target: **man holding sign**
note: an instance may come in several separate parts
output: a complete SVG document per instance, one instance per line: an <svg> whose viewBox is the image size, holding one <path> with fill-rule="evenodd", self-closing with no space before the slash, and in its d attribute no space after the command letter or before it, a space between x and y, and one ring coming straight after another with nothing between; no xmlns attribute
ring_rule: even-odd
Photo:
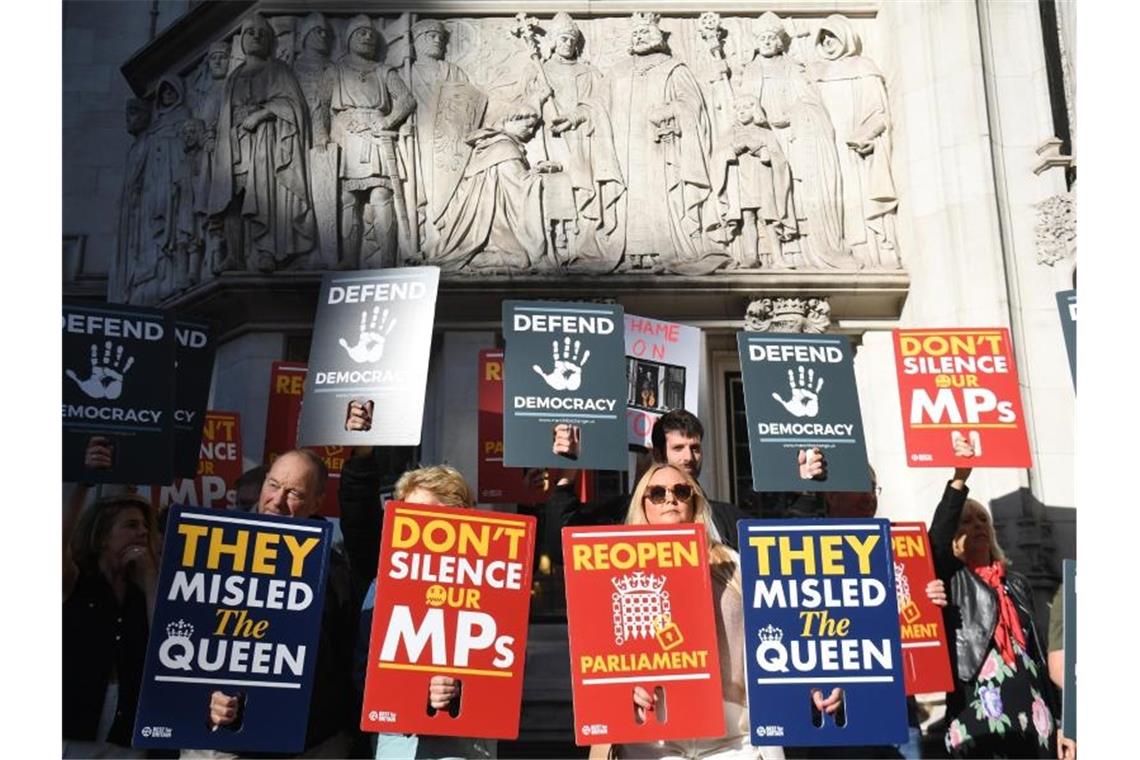
<svg viewBox="0 0 1140 760"><path fill-rule="evenodd" d="M353 640L355 613L350 597L347 562L337 550L329 551L329 559L325 574L325 594L304 742L305 752L322 753L316 756L346 756L350 743L354 707L351 703L350 656L351 648L345 644ZM319 458L310 451L297 449L283 454L276 459L265 478L258 504L258 514L290 518L322 520L317 514L327 479L327 471ZM212 727L214 732L227 727L234 731L244 721L245 705L241 692L231 687L213 689L207 703L202 705L203 717ZM241 745L247 749L282 749L270 739L260 746ZM278 563L287 561L290 555L284 544L276 553ZM222 546L218 551L220 556L228 550ZM243 621L233 620L235 630Z"/></svg>

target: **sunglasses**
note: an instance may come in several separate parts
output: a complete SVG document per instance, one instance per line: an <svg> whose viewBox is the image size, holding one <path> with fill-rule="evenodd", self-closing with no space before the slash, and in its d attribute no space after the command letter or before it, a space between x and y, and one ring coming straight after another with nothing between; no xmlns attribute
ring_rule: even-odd
<svg viewBox="0 0 1140 760"><path fill-rule="evenodd" d="M693 495L693 487L687 484L680 484L670 487L657 485L651 486L646 489L645 495L652 504L660 504L666 501L667 494L671 492L678 501L683 501L687 502Z"/></svg>

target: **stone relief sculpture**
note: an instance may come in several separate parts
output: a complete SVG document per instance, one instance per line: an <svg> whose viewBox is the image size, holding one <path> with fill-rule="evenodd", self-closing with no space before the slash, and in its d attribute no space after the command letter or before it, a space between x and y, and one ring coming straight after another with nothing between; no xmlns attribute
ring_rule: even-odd
<svg viewBox="0 0 1140 760"><path fill-rule="evenodd" d="M331 59L334 36L332 28L325 16L319 12L314 12L305 17L298 25L296 35L296 44L300 49L296 54L292 63L293 69L311 115L316 114L319 88L326 71L333 66ZM327 141L327 134L321 134L316 119L313 119L314 144L322 144Z"/></svg>
<svg viewBox="0 0 1140 760"><path fill-rule="evenodd" d="M714 164L719 171L717 186L723 226L739 236L732 248L736 268L771 267L786 269L792 266L783 253L783 244L797 235L797 229L791 195L792 177L787 159L755 95L738 95L734 105L736 123L722 136ZM761 246L761 235L766 240L766 247Z"/></svg>
<svg viewBox="0 0 1140 760"><path fill-rule="evenodd" d="M194 239L192 172L183 128L190 116L180 78L167 76L160 80L156 90L153 116L148 130L146 156L143 174L142 217L146 232L143 248L150 260L156 263L156 276L160 299L196 283L201 263L201 241Z"/></svg>
<svg viewBox="0 0 1140 760"><path fill-rule="evenodd" d="M821 334L827 331L831 323L831 307L829 301L825 298L781 297L763 297L750 302L745 311L744 327L745 331Z"/></svg>
<svg viewBox="0 0 1140 760"><path fill-rule="evenodd" d="M861 54L861 40L845 17L833 13L822 22L815 38L816 49L822 60L809 66L809 74L816 83L834 128L835 144L843 181L844 237L864 266L896 268L900 265L896 250L895 217L898 201L890 166L891 148L891 128L889 107L883 75L873 61Z"/></svg>
<svg viewBox="0 0 1140 760"><path fill-rule="evenodd" d="M534 20L523 15L515 29L516 36L523 37L530 47L535 64L524 88L542 108L538 139L544 160L556 162L563 170L546 177L544 206L551 223L550 264L586 271L613 271L621 255L616 206L625 186L614 144L607 85L600 71L581 57L584 36L569 14L559 12L545 30L553 45L549 59L542 60Z"/></svg>
<svg viewBox="0 0 1140 760"><path fill-rule="evenodd" d="M670 53L656 13L635 13L631 19L630 56L610 74L610 100L612 107L615 146L627 189L619 203L619 222L624 228L625 252L658 252L660 266L667 271L684 274L707 274L727 264L727 256L705 233L705 207L710 195L711 124L697 80L686 65Z"/></svg>
<svg viewBox="0 0 1140 760"><path fill-rule="evenodd" d="M396 70L390 70L377 60L379 35L368 16L358 15L349 21L346 31L348 53L324 74L320 87L316 120L321 126L314 131L339 148L335 184L339 184L340 253L339 267L349 269L391 267L397 265L397 245L400 240L408 251L408 227L416 218L414 200L409 208L397 153L398 129L415 109L415 102ZM330 226L321 224L322 231Z"/></svg>
<svg viewBox="0 0 1140 760"><path fill-rule="evenodd" d="M124 303L150 303L158 299L157 288L147 287L154 282L155 261L146 259L143 248L144 232L142 207L143 175L145 165L147 141L146 131L151 119L150 103L142 99L130 98L125 105L125 121L127 130L134 139L128 150L125 162L123 184L120 194L117 230L117 256L109 278L109 299Z"/></svg>
<svg viewBox="0 0 1140 760"><path fill-rule="evenodd" d="M482 123L487 101L486 95L469 83L468 75L459 66L444 60L448 37L446 28L441 21L427 19L416 22L412 28L413 62L411 66L411 89L416 102L414 150L418 192L417 205L422 208L423 217L419 239L426 251L437 250L441 219L463 175L472 148L466 141L467 135Z"/></svg>
<svg viewBox="0 0 1140 760"><path fill-rule="evenodd" d="M828 114L803 65L787 56L790 39L780 18L771 12L765 12L756 24L756 55L743 68L738 86L742 92L756 94L790 162L794 184L793 196L800 235L800 248L804 264L809 267L851 269L858 265L844 239L842 193L842 182L834 142L834 131Z"/></svg>
<svg viewBox="0 0 1140 760"><path fill-rule="evenodd" d="M297 257L312 250L316 231L309 190L306 155L311 143L311 129L304 96L291 69L272 55L276 36L265 18L255 13L241 25L241 46L246 60L227 77L217 129L218 137L212 165L208 209L210 216L222 217L228 254L222 269L242 267L267 272L290 265Z"/></svg>
<svg viewBox="0 0 1140 760"><path fill-rule="evenodd" d="M809 38L810 22L797 22L805 44L792 49L787 27L777 14L727 18L712 11L684 18L645 13L577 21L563 11L544 21L531 17L441 20L404 15L337 19L318 13L247 18L236 41L226 37L210 46L182 96L182 81L171 74L161 86L150 137L138 135L128 154L112 293L123 300L154 302L223 271L379 267L436 262L453 272L528 271L711 274L719 270L900 268L895 221L899 201L891 173L891 122L884 76L866 55L854 24L839 14L825 17ZM278 38L290 48L289 65L274 53ZM336 29L348 52L336 59Z"/></svg>
<svg viewBox="0 0 1140 760"><path fill-rule="evenodd" d="M543 175L553 176L563 168L555 162L544 161L531 168L527 162L524 144L533 138L540 117L537 110L524 98L494 101L487 109L487 126L474 131L467 140L474 150L457 191L444 215L440 241L430 260L446 269L454 270L468 265L476 269L524 271L540 267L546 248L546 215L543 210Z"/></svg>
<svg viewBox="0 0 1140 760"><path fill-rule="evenodd" d="M193 183L195 236L204 243L203 266L200 275L221 271L224 255L222 226L219 220L209 220L207 205L211 180L211 168L217 141L217 122L221 110L225 87L225 80L230 68L232 43L229 39L210 44L204 63L192 85L189 98L192 118L187 123L185 131L186 147L190 155Z"/></svg>

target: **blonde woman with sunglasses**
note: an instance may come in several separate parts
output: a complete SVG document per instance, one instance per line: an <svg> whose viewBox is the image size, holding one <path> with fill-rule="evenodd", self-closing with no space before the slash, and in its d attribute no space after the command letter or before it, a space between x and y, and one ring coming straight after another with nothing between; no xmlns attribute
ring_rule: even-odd
<svg viewBox="0 0 1140 760"><path fill-rule="evenodd" d="M782 759L784 755L780 747L751 747L745 672L743 630L743 602L738 553L723 544L722 537L712 521L709 503L698 484L687 472L668 464L656 463L641 478L633 494L626 520L627 524L668 525L686 523L701 523L705 526L709 544L709 555L721 674L726 735L718 739L675 740L614 746L614 755L624 758L714 758L718 760ZM656 708L656 696L641 686L634 686L631 696L641 719Z"/></svg>

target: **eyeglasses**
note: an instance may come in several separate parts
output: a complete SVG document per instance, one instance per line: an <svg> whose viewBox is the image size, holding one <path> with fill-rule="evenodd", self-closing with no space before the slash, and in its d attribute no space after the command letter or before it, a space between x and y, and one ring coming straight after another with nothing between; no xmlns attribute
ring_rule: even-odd
<svg viewBox="0 0 1140 760"><path fill-rule="evenodd" d="M693 489L691 485L681 483L671 487L657 485L647 488L645 495L652 504L660 504L666 501L667 494L671 492L677 501L688 501L693 495Z"/></svg>

